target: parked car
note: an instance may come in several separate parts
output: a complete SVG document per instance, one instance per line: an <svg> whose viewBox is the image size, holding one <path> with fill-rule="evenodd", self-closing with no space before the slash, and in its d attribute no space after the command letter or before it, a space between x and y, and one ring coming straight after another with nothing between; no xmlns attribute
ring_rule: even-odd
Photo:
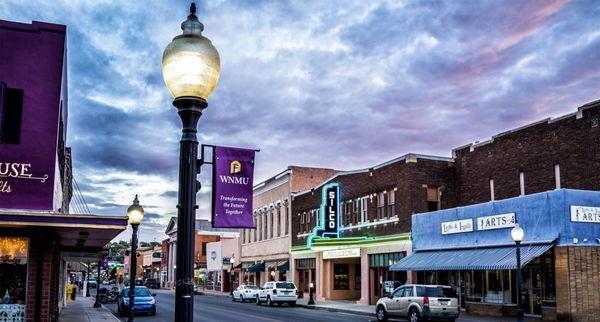
<svg viewBox="0 0 600 322"><path fill-rule="evenodd" d="M448 286L434 285L418 285L408 284L395 289L391 295L382 298L377 301L376 308L376 313L378 321L387 321L389 317L408 317L411 322L419 322L424 320L437 319L445 319L451 321L455 321L459 316L460 312L460 308L458 304L458 297L454 289Z"/></svg>
<svg viewBox="0 0 600 322"><path fill-rule="evenodd" d="M149 288L156 289L158 289L158 283L157 279L153 278L149 278L145 280L144 285L145 286Z"/></svg>
<svg viewBox="0 0 600 322"><path fill-rule="evenodd" d="M260 288L254 285L239 285L232 293L232 301L239 300L244 303L247 300L251 301L256 300L257 295L260 290Z"/></svg>
<svg viewBox="0 0 600 322"><path fill-rule="evenodd" d="M156 294L152 293L147 287L143 286L136 286L134 296L134 305L133 307L134 313L142 312L144 313L148 313L152 315L156 315L156 302L154 298ZM127 315L129 312L129 288L124 288L121 292L118 301L118 313L123 316Z"/></svg>
<svg viewBox="0 0 600 322"><path fill-rule="evenodd" d="M94 279L90 279L88 282L88 287L91 288L97 288L97 281Z"/></svg>
<svg viewBox="0 0 600 322"><path fill-rule="evenodd" d="M280 305L286 303L292 307L296 305L297 298L298 298L296 286L290 282L268 282L264 284L263 289L260 289L256 298L256 304L259 305L264 302L269 306L273 306L274 302Z"/></svg>

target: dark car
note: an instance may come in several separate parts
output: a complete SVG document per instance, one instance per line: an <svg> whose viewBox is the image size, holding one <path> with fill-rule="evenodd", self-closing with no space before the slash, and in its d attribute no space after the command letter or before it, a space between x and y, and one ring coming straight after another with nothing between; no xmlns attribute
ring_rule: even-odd
<svg viewBox="0 0 600 322"><path fill-rule="evenodd" d="M155 296L147 287L143 286L136 286L134 296L134 303L133 307L134 313L148 313L152 315L156 315L156 302L154 296ZM129 312L129 288L124 288L121 292L118 301L118 313L123 316L127 315Z"/></svg>
<svg viewBox="0 0 600 322"><path fill-rule="evenodd" d="M157 279L153 278L148 278L147 280L146 278L144 285L149 288L156 289L158 289L158 283Z"/></svg>

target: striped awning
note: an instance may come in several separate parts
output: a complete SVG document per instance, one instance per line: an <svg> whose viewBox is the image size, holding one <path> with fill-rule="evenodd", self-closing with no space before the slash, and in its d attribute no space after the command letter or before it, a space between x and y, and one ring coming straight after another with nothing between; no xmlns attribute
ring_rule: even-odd
<svg viewBox="0 0 600 322"><path fill-rule="evenodd" d="M503 270L516 269L516 248L512 246L510 247L500 247L469 249L430 251L417 252L399 261L390 267L390 270L399 271L445 270ZM523 266L541 255L553 247L552 243L521 245L521 265Z"/></svg>

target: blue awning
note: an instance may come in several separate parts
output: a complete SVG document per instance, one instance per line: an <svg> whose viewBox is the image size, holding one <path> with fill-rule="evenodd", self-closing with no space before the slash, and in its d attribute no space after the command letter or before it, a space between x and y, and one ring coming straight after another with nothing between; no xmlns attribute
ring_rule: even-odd
<svg viewBox="0 0 600 322"><path fill-rule="evenodd" d="M516 269L516 248L512 246L510 247L500 247L469 249L430 251L417 252L399 261L390 267L390 270L399 271L445 270L503 270ZM521 265L523 266L541 255L553 247L552 243L521 245Z"/></svg>

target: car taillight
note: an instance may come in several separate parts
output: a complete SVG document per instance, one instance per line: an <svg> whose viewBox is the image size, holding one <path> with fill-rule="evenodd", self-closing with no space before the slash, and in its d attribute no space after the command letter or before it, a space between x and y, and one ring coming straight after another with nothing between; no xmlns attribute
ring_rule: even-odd
<svg viewBox="0 0 600 322"><path fill-rule="evenodd" d="M423 299L423 305L425 306L429 306L429 297L427 296L426 295Z"/></svg>
<svg viewBox="0 0 600 322"><path fill-rule="evenodd" d="M273 294L277 294L277 290L275 288L273 291Z"/></svg>

